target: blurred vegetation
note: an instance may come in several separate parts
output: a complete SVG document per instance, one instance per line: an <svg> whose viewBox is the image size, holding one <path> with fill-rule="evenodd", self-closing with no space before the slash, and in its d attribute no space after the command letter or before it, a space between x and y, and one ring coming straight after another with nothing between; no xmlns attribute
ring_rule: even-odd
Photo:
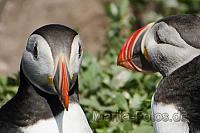
<svg viewBox="0 0 200 133"><path fill-rule="evenodd" d="M123 68L116 66L117 55L122 45L127 37L130 36L133 31L150 22L155 21L165 16L183 13L189 13L199 15L200 1L196 0L103 0L102 4L105 10L106 15L109 17L110 21L105 38L105 52L97 57L93 57L86 54L85 53L79 78L80 80L80 102L86 113L87 117L94 132L101 133L127 133L131 132L138 133L153 133L150 117L150 112L151 98L155 90L157 84L162 77L158 74L145 74L129 71ZM11 78L0 77L0 106L13 96L16 92L19 81L18 76L16 75Z"/></svg>

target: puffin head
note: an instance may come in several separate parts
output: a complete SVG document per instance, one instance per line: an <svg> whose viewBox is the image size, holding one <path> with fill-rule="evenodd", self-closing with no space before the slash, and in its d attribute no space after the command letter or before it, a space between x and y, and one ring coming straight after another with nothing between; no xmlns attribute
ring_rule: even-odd
<svg viewBox="0 0 200 133"><path fill-rule="evenodd" d="M171 16L160 20L154 23L150 23L136 31L128 38L122 47L119 53L118 57L117 64L131 70L146 72L160 72L163 76L167 76L180 67L189 62L194 58L200 54L200 18L196 16L190 15L177 15L175 16Z"/></svg>
<svg viewBox="0 0 200 133"><path fill-rule="evenodd" d="M69 97L68 93L73 87L78 77L79 70L82 60L83 51L82 48L82 44L78 33L72 29L62 25L54 24L49 24L51 25L46 25L36 30L32 33L28 39L27 44L22 57L21 64L21 69L26 77L34 86L47 93L59 96L62 102L66 109L68 109L69 103Z"/></svg>

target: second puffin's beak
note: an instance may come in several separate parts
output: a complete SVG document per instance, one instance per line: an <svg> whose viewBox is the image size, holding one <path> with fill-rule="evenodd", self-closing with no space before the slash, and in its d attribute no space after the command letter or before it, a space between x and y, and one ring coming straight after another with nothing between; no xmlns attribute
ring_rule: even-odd
<svg viewBox="0 0 200 133"><path fill-rule="evenodd" d="M60 98L61 102L62 102L66 109L67 110L68 110L69 104L69 96L68 91L69 93L70 81L69 83L70 78L68 70L66 64L65 58L63 56L59 59L56 72L53 80L54 82L54 84L58 92L58 94Z"/></svg>
<svg viewBox="0 0 200 133"><path fill-rule="evenodd" d="M144 47L144 43L146 34L148 30L148 29L152 27L153 23L151 23L139 29L132 34L126 41L122 47L118 55L118 57L117 64L128 69L136 71L144 71L142 72L154 71L154 70L150 62L150 60L148 56L148 54L145 48Z"/></svg>

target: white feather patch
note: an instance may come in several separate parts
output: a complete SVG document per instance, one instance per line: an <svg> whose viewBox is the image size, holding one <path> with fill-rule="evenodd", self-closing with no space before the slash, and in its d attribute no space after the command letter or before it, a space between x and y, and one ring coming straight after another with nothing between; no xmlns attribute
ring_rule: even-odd
<svg viewBox="0 0 200 133"><path fill-rule="evenodd" d="M189 133L189 129L187 121L184 120L180 112L176 109L175 105L171 104L156 103L152 101L152 114L153 122L154 132L157 133Z"/></svg>
<svg viewBox="0 0 200 133"><path fill-rule="evenodd" d="M88 123L84 113L82 109L78 103L73 103L75 104L70 104L67 112L66 110L60 114L55 118L53 118L45 120L41 120L36 123L33 125L23 128L21 128L22 132L27 133L45 133L43 132L50 133L92 133L92 131Z"/></svg>

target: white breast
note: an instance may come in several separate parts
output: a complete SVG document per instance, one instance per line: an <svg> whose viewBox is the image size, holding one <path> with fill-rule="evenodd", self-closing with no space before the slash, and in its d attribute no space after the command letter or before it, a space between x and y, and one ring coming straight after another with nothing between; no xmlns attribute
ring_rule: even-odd
<svg viewBox="0 0 200 133"><path fill-rule="evenodd" d="M84 113L82 109L79 104L75 103L74 104L70 104L69 107L68 111L64 111L55 118L53 118L45 120L41 120L36 123L33 125L28 127L22 128L20 129L25 133L45 133L43 132L52 133L92 133L92 131L88 123Z"/></svg>
<svg viewBox="0 0 200 133"><path fill-rule="evenodd" d="M173 104L155 103L152 99L152 114L153 122L154 132L157 133L189 133L189 129L187 121L183 119L182 114L181 116L180 110L179 112Z"/></svg>

